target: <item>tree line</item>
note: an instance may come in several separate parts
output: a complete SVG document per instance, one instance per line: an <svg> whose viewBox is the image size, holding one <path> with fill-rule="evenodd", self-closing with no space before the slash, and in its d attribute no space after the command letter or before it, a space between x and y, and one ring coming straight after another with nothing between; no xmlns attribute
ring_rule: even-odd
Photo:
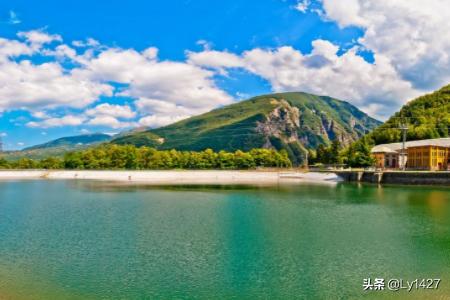
<svg viewBox="0 0 450 300"><path fill-rule="evenodd" d="M284 168L291 167L292 164L285 150L278 151L270 149L253 149L247 152L238 150L234 152L229 152L223 151L215 152L211 149L207 149L203 151L186 151L168 150L162 151L147 147L137 147L130 145L103 144L99 146L83 150L66 153L63 158L57 157L49 157L39 160L34 160L27 158L22 158L16 161L10 161L0 158L0 168L7 169L81 169L91 170L112 169L134 169L139 170L152 169L156 170L165 169L251 169L259 167L269 167Z"/></svg>
<svg viewBox="0 0 450 300"><path fill-rule="evenodd" d="M316 151L310 151L309 156L309 164L341 165L342 164L351 167L366 167L373 166L375 162L370 150L373 146L373 141L366 137L362 137L362 138L346 147L342 146L338 139L335 139L330 146L320 145L317 147Z"/></svg>

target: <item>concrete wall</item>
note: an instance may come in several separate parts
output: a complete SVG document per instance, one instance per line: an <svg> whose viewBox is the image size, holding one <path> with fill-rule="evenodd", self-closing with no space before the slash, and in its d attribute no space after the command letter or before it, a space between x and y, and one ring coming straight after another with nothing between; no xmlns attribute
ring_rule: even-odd
<svg viewBox="0 0 450 300"><path fill-rule="evenodd" d="M410 184L439 185L450 186L450 172L430 172L408 171L404 172L400 171L371 172L367 171L337 171L336 174L340 176L344 181L353 182L383 183L394 184Z"/></svg>

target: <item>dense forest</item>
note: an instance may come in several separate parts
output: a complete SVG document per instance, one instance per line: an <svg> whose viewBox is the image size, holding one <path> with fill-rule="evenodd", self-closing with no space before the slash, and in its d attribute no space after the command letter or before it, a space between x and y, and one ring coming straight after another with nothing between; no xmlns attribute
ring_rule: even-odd
<svg viewBox="0 0 450 300"><path fill-rule="evenodd" d="M145 147L137 147L129 145L102 144L102 145L83 150L66 153L63 158L55 157L50 157L39 160L34 160L27 158L22 158L16 161L10 161L0 158L0 168L25 169L85 169L89 170L104 169L136 169L140 170L149 169L250 169L260 167L273 167L282 168L291 167L292 165L285 150L280 151L265 149L253 149L247 152L240 151L230 152L223 151L215 152L211 149L207 149L203 151L182 151L172 150L160 151L153 148Z"/></svg>
<svg viewBox="0 0 450 300"><path fill-rule="evenodd" d="M381 144L401 141L401 130L398 128L402 125L408 126L407 137L407 141L436 138L449 137L450 121L450 84L439 90L412 100L403 106L400 111L396 113L383 124L374 130L366 136L373 144Z"/></svg>

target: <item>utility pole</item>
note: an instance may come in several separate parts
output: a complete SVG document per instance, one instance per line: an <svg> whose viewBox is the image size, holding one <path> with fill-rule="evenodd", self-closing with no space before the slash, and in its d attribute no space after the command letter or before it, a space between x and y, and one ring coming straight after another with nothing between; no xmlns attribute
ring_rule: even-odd
<svg viewBox="0 0 450 300"><path fill-rule="evenodd" d="M2 137L0 134L0 155L3 151L3 144Z"/></svg>
<svg viewBox="0 0 450 300"><path fill-rule="evenodd" d="M306 150L305 155L305 166L307 171L309 168L309 164L308 160L309 159L308 155L308 153L309 155L308 150Z"/></svg>
<svg viewBox="0 0 450 300"><path fill-rule="evenodd" d="M408 128L409 127L405 124L407 123L402 123L399 128L402 132L402 149L401 158L402 170L404 171L406 168L406 136Z"/></svg>

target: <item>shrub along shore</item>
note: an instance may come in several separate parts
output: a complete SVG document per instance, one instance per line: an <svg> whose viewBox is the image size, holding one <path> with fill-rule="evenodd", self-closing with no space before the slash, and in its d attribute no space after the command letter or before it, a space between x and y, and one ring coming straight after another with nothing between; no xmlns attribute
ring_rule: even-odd
<svg viewBox="0 0 450 300"><path fill-rule="evenodd" d="M215 152L211 149L207 149L203 151L180 151L174 150L160 151L153 148L143 147L137 147L130 145L124 145L104 144L99 146L78 151L68 152L63 158L57 157L50 157L40 160L34 160L26 158L22 158L16 161L10 161L0 158L0 168L5 169L66 169L89 170L157 170L180 169L197 169L201 170L214 169L228 170L249 169L253 169L258 167L279 168L287 168L293 166L285 150L278 151L269 149L253 149L247 152L241 151L229 152L223 151Z"/></svg>

